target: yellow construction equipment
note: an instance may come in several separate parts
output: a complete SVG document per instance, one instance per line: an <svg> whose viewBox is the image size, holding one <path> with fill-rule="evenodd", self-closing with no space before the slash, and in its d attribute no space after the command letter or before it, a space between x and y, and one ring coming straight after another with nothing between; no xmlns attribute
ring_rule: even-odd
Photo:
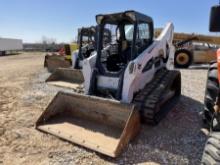
<svg viewBox="0 0 220 165"><path fill-rule="evenodd" d="M46 67L47 68L49 72L54 72L57 68L61 67L62 68L66 68L71 67L72 62L71 58L72 52L77 50L78 48L78 44L76 43L72 43L70 44L65 44L58 53L47 54L45 57L44 63L44 67Z"/></svg>
<svg viewBox="0 0 220 165"><path fill-rule="evenodd" d="M216 36L205 35L199 34L195 34L179 33L175 32L173 41L176 48L175 56L174 58L174 62L176 67L185 68L189 67L191 64L196 63L208 63L216 59L216 51L217 49L220 45L220 38ZM157 36L161 33L161 29L157 29L155 33L155 36Z"/></svg>
<svg viewBox="0 0 220 165"><path fill-rule="evenodd" d="M174 43L177 42L191 40L189 41L194 41L198 42L203 43L215 44L220 45L220 38L216 36L206 35L199 34L193 33L192 34L186 33L182 33L174 32L174 36L173 41ZM157 29L156 29L155 33L155 37L158 37L160 35L161 31L161 29L159 28Z"/></svg>
<svg viewBox="0 0 220 165"><path fill-rule="evenodd" d="M70 44L66 44L65 47L65 56L66 60L72 61L71 60L72 52L76 51L79 47L80 46L76 43L72 43Z"/></svg>

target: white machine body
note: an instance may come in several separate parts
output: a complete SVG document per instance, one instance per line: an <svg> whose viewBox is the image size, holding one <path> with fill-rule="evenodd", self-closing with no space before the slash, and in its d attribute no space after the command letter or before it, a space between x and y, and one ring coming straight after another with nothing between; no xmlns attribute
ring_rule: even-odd
<svg viewBox="0 0 220 165"><path fill-rule="evenodd" d="M77 65L79 68L83 68L83 60L79 60L79 55L78 57L79 51L80 50L75 50L77 51L73 51L71 56L72 64L72 68L75 69L76 69ZM95 51L94 52L93 51L91 55L92 57L95 53L96 55L96 51Z"/></svg>
<svg viewBox="0 0 220 165"><path fill-rule="evenodd" d="M154 42L135 59L128 64L124 74L122 93L122 97L121 101L126 103L130 103L133 99L133 95L137 92L144 88L146 84L150 82L153 78L157 70L161 69L161 67L165 67L168 69L173 69L174 63L174 53L175 49L172 43L173 39L174 27L172 23L167 23L167 24L158 38L154 40ZM92 56L88 58L83 61L83 75L85 79L85 84L84 82L85 89L85 93L88 94L92 76L93 70L95 69L95 65L97 54L93 54ZM119 81L119 78L115 78L104 76L98 76L97 81L97 86L99 87L117 89ZM143 71L146 64L153 60L158 58L161 61L159 61L162 65L158 68L156 68L155 65L152 65L151 68L144 72ZM168 58L165 64L162 59L165 59Z"/></svg>

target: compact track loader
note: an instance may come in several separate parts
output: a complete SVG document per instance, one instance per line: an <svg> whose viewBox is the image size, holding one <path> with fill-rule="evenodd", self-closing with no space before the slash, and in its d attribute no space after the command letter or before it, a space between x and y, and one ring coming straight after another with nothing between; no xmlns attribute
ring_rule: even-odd
<svg viewBox="0 0 220 165"><path fill-rule="evenodd" d="M70 43L72 44L66 44L62 47L58 53L47 54L45 57L44 62L44 67L46 67L49 72L53 73L56 69L60 67L63 68L67 68L71 67L72 60L71 59L71 52L72 52L78 49L78 44L74 43Z"/></svg>
<svg viewBox="0 0 220 165"><path fill-rule="evenodd" d="M126 145L138 134L141 123L147 123L153 125L157 124L171 109L178 99L181 93L181 77L180 72L172 70L168 70L173 64L174 48L172 44L174 26L169 22L156 40L153 39L154 30L152 18L143 14L133 11L126 11L120 13L101 15L96 16L98 27L98 31L97 52L83 61L83 70L85 93L83 94L59 92L46 109L37 121L36 126L38 130L52 134L69 141L107 155L113 157L118 156ZM104 41L104 29L108 29L111 33L111 43L107 44Z"/></svg>
<svg viewBox="0 0 220 165"><path fill-rule="evenodd" d="M93 26L85 28L86 27L79 29L78 33L78 37L79 49L70 53L72 53L72 58L71 56L72 62L72 66L67 67L63 67L61 66L54 71L49 77L46 81L50 84L57 86L65 87L70 88L75 88L84 82L84 79L81 71L82 67L82 64L83 60L89 57L95 52L96 48L96 42L97 38L96 33L96 27Z"/></svg>

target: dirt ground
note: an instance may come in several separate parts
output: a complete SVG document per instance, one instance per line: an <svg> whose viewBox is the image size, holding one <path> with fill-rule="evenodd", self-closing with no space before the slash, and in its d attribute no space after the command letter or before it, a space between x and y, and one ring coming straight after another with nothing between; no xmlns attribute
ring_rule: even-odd
<svg viewBox="0 0 220 165"><path fill-rule="evenodd" d="M59 139L53 136L42 133L36 130L34 126L36 121L47 105L50 101L61 88L49 86L43 81L50 75L43 67L44 54L40 53L24 53L20 55L0 57L0 164L11 165L16 164L54 164L58 165L69 164L157 164L200 164L203 148L207 137L202 133L201 129L202 125L200 113L203 107L202 103L203 101L206 76L207 71L204 69L194 69L182 70L182 96L178 104L159 125L154 127L142 126L141 132L135 140L129 144L125 151L120 157L113 159Z"/></svg>

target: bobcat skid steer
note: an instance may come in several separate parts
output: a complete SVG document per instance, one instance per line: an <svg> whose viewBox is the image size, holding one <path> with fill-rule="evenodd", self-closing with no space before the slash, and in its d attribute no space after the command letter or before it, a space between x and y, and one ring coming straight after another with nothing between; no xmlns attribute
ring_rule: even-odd
<svg viewBox="0 0 220 165"><path fill-rule="evenodd" d="M37 129L57 136L69 141L112 157L118 156L126 145L138 134L141 123L156 124L161 120L172 107L179 98L181 91L181 77L179 72L168 70L173 64L173 60L174 48L172 44L173 32L174 28L172 23L168 23L158 38L153 40L154 29L152 18L143 14L133 11L125 11L125 12L103 15L97 15L96 18L99 28L98 35L97 53L91 56L83 61L83 73L85 80L85 94L59 92L40 117L35 125ZM108 29L111 31L112 39L111 43L107 45L103 42L103 37L104 29Z"/></svg>
<svg viewBox="0 0 220 165"><path fill-rule="evenodd" d="M72 43L70 44L66 44L62 47L58 53L47 54L45 57L44 62L44 67L47 68L48 71L52 73L58 68L60 67L65 68L71 67L71 52L76 51L78 48L78 44L76 43Z"/></svg>
<svg viewBox="0 0 220 165"><path fill-rule="evenodd" d="M72 67L66 68L68 67L60 67L56 69L46 81L47 82L52 85L75 89L80 86L84 81L83 75L81 71L83 65L82 64L83 60L86 59L96 52L96 48L97 36L96 29L97 27L92 26L86 28L84 27L80 29L79 28L78 37L79 49L73 52L72 53ZM105 45L110 42L111 37L111 33L108 29L104 29L104 36L103 38Z"/></svg>
<svg viewBox="0 0 220 165"><path fill-rule="evenodd" d="M90 56L96 49L96 27L92 26L86 28L84 27L78 30L78 37L79 49L70 53L72 53L71 61L72 59L72 66L66 67L59 66L49 77L46 81L50 84L57 86L65 87L74 89L85 81L84 80L81 70L82 68L82 61Z"/></svg>

